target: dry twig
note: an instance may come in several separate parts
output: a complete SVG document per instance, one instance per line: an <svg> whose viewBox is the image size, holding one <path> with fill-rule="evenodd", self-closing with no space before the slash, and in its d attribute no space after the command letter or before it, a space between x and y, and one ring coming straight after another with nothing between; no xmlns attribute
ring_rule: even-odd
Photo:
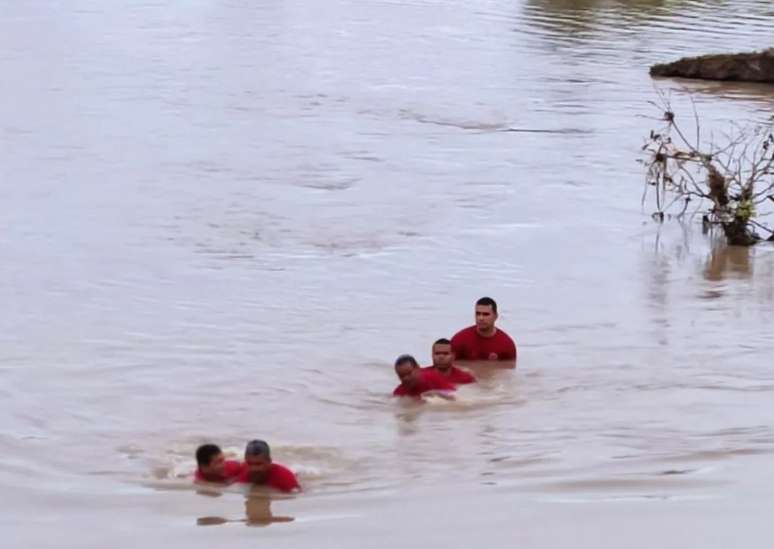
<svg viewBox="0 0 774 549"><path fill-rule="evenodd" d="M663 127L651 131L642 149L645 155L646 181L643 205L651 189L654 196L656 210L653 214L654 219L662 221L670 215L670 210L680 204L681 209L675 214L679 218L684 216L690 201L696 200L709 202L703 218L705 224L721 226L729 244L750 245L762 239L753 228L758 228L774 235L773 229L755 220L759 206L768 201L774 201L774 116L768 124L745 127L733 124L731 133L723 134L724 144L701 143L701 128L695 104L693 106L696 142L692 143L678 124L668 98L659 91L661 104L651 103L661 108Z"/></svg>

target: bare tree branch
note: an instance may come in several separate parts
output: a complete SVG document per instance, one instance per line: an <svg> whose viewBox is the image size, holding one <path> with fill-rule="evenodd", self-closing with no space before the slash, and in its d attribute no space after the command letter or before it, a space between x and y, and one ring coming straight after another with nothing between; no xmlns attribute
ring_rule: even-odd
<svg viewBox="0 0 774 549"><path fill-rule="evenodd" d="M672 215L668 213L682 204L675 216L680 220L685 215L692 200L698 204L694 216L700 211L702 203L709 206L703 217L705 224L721 226L729 243L752 244L760 239L752 229L756 227L772 232L769 228L754 219L758 214L756 207L774 200L774 116L768 123L743 125L733 121L730 132L721 132L722 143L715 143L715 133L710 133L710 144L703 144L701 124L695 101L691 100L695 129L695 143L690 140L680 126L668 96L657 90L660 103L649 102L662 110L663 127L651 131L643 147L646 184L642 196L643 208L648 196L649 187L654 187L655 212L653 218L662 221Z"/></svg>

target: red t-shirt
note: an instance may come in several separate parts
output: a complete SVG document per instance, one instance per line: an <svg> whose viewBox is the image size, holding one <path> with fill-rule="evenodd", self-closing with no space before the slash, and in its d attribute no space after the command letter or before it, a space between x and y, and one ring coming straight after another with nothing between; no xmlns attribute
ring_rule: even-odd
<svg viewBox="0 0 774 549"><path fill-rule="evenodd" d="M300 489L300 486L293 472L281 465L276 463L271 463L267 476L265 480L262 484L283 492L290 492L295 489ZM250 483L247 468L245 465L237 481L241 483Z"/></svg>
<svg viewBox="0 0 774 549"><path fill-rule="evenodd" d="M402 384L398 385L393 392L393 396L419 396L425 392L434 390L447 391L451 391L455 390L454 385L434 371L428 371L423 369L420 373L420 380L415 386L408 388Z"/></svg>
<svg viewBox="0 0 774 549"><path fill-rule="evenodd" d="M244 467L244 463L233 460L226 460L224 463L224 480L220 482L228 483L233 482L241 475ZM194 480L207 482L198 467L194 474Z"/></svg>
<svg viewBox="0 0 774 549"><path fill-rule="evenodd" d="M476 382L476 378L470 373L455 366L451 366L450 370L448 375L440 373L439 371L432 366L424 367L422 371L433 372L449 382L456 385Z"/></svg>
<svg viewBox="0 0 774 549"><path fill-rule="evenodd" d="M517 351L514 341L503 331L498 328L492 337L484 337L477 333L476 326L472 326L462 330L455 334L451 340L452 348L458 360L489 360L489 355L493 353L497 354L497 360L515 360L517 356Z"/></svg>

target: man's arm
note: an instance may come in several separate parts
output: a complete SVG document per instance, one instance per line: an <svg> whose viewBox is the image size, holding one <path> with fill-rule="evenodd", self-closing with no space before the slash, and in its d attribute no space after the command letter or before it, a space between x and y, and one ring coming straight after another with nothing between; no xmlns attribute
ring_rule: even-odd
<svg viewBox="0 0 774 549"><path fill-rule="evenodd" d="M505 332L499 331L502 337L500 339L497 359L515 361L517 357L517 351L515 343L511 337L507 334Z"/></svg>

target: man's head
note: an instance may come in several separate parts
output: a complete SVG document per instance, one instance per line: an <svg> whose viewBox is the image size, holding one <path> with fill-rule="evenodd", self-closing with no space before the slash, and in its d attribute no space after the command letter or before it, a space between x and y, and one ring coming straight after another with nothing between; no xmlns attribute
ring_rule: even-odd
<svg viewBox="0 0 774 549"><path fill-rule="evenodd" d="M442 372L448 371L451 367L455 358L451 343L448 339L442 338L434 342L432 349L432 359L434 368Z"/></svg>
<svg viewBox="0 0 774 549"><path fill-rule="evenodd" d="M220 448L214 444L204 444L199 447L196 452L196 457L198 469L204 479L210 481L221 481L224 477L224 466L225 458Z"/></svg>
<svg viewBox="0 0 774 549"><path fill-rule="evenodd" d="M407 387L414 387L419 381L420 368L415 358L410 355L400 355L395 362L395 371L402 384Z"/></svg>
<svg viewBox="0 0 774 549"><path fill-rule="evenodd" d="M496 301L489 297L482 297L476 302L475 309L475 318L477 331L483 335L492 335L495 331L495 322L498 317Z"/></svg>
<svg viewBox="0 0 774 549"><path fill-rule="evenodd" d="M270 449L269 445L264 440L252 440L247 445L245 451L245 463L247 470L248 480L253 483L263 483L268 475L269 469L272 463Z"/></svg>
<svg viewBox="0 0 774 549"><path fill-rule="evenodd" d="M245 467L247 467L247 477L251 482L260 484L264 482L271 466L271 450L266 442L262 440L250 440L245 448Z"/></svg>

